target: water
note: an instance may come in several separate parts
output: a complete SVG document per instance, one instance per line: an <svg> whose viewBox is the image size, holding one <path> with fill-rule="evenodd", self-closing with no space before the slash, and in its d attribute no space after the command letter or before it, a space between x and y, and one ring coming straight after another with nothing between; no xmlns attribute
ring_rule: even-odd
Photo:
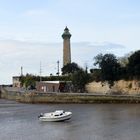
<svg viewBox="0 0 140 140"><path fill-rule="evenodd" d="M140 104L23 104L17 103L13 101L8 101L0 99L0 140L140 140ZM64 122L40 122L37 117L41 112L48 112L53 111L58 109L62 109L74 112L71 120Z"/></svg>

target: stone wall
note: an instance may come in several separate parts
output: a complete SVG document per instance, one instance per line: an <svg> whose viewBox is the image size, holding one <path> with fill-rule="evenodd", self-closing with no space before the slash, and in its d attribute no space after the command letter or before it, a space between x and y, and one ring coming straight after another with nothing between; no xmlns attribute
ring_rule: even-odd
<svg viewBox="0 0 140 140"><path fill-rule="evenodd" d="M10 89L8 87L8 91L7 89L2 89L2 92L1 97L5 99L16 100L14 101L25 103L66 103L87 103L140 103L140 96L138 95L133 96L133 95L113 95L102 95L86 93L42 93L34 91L22 91Z"/></svg>
<svg viewBox="0 0 140 140"><path fill-rule="evenodd" d="M87 85L86 86L87 91L90 93L105 94L140 94L140 81L135 80L129 81L119 80L121 81L114 82L114 87L113 85L110 89L109 86L110 85L106 82L103 83L99 82L92 82Z"/></svg>

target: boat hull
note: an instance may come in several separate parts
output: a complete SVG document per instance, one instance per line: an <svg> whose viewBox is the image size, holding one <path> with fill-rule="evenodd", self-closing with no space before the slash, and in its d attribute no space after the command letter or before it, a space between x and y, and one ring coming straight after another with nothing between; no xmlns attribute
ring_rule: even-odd
<svg viewBox="0 0 140 140"><path fill-rule="evenodd" d="M55 122L63 121L68 120L72 117L72 113L67 114L69 115L64 115L57 117L53 117L45 116L39 117L39 120L42 121Z"/></svg>

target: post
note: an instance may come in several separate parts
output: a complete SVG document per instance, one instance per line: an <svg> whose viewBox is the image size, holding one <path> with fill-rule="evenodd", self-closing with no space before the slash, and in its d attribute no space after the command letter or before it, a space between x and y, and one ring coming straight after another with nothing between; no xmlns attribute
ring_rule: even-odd
<svg viewBox="0 0 140 140"><path fill-rule="evenodd" d="M57 62L57 74L59 77L59 59Z"/></svg>
<svg viewBox="0 0 140 140"><path fill-rule="evenodd" d="M41 78L42 73L41 62L40 60L40 83L42 80L42 76Z"/></svg>

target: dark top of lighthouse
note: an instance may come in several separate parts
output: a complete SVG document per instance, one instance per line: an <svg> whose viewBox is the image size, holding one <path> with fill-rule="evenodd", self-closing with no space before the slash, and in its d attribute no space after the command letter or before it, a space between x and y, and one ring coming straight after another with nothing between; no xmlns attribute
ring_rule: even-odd
<svg viewBox="0 0 140 140"><path fill-rule="evenodd" d="M68 28L67 29L67 25L64 30L64 34L63 32L62 37L64 39L69 38L70 40L71 35Z"/></svg>

